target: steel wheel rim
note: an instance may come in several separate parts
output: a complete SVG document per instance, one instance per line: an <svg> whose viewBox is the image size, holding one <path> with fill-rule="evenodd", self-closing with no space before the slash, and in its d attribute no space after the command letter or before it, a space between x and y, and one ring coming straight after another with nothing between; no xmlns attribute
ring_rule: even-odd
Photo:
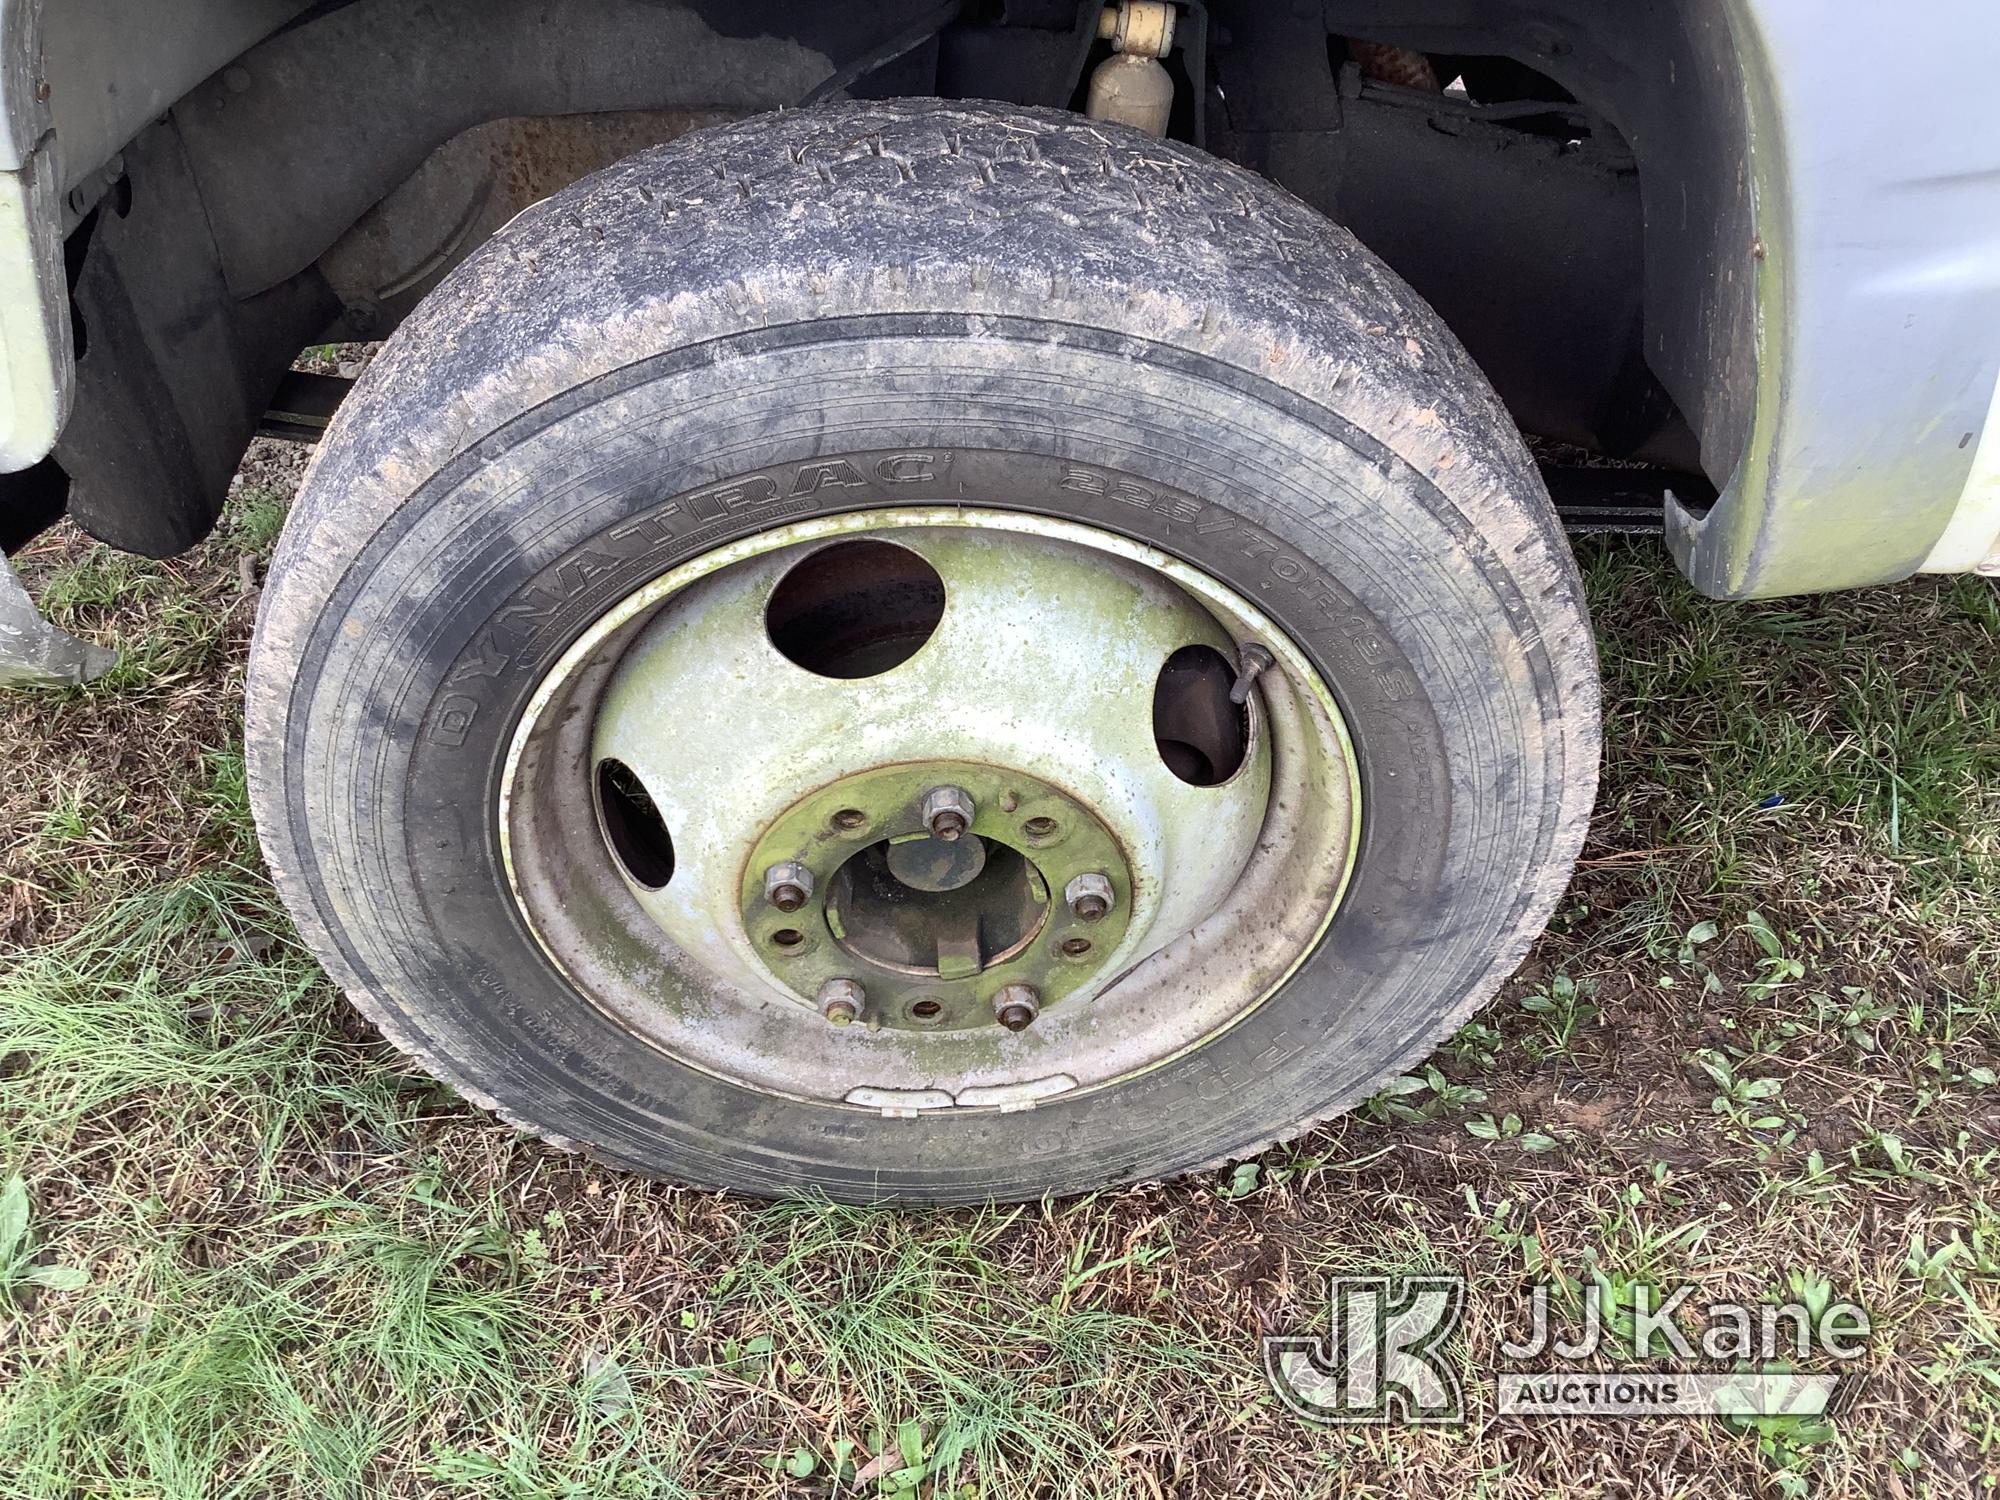
<svg viewBox="0 0 2000 1500"><path fill-rule="evenodd" d="M574 643L533 692L508 749L496 815L508 887L535 942L589 1004L615 1019L639 1042L700 1071L782 1097L900 1115L950 1108L1008 1108L1130 1079L1216 1039L1279 989L1326 934L1350 875L1360 830L1360 789L1351 745L1332 692L1300 648L1265 613L1196 567L1113 532L1020 512L924 507L833 515L764 531L687 562L612 606ZM739 807L726 780L705 772L678 811L664 813L677 859L661 890L708 893L679 914L639 884L606 833L599 791L583 791L605 760L599 735L617 732L630 682L650 670L677 684L715 682L715 673L672 675L696 619L734 609L740 642L745 609L817 553L855 539L906 548L953 571L974 545L1031 558L1036 579L1082 564L1150 589L1167 625L1150 650L1184 630L1222 647L1259 646L1272 664L1248 694L1248 748L1241 768L1220 782L1238 800L1260 755L1266 782L1241 868L1195 874L1152 868L1171 853L1104 786L1066 762L1057 776L1018 737L968 757L966 734L926 727L929 756L902 755L915 740L888 735L890 760L859 750L838 776L802 770L803 785L762 789L790 773L752 774ZM835 967L774 962L766 877L781 850L768 837L795 814L816 825L855 786L918 760L902 796L872 804L857 849L913 838L910 788L980 781L973 836L1022 857L1041 878L1042 924L1016 952L988 960L947 1024L915 1026L904 1008L913 1002L833 931L841 910L828 888L847 865L821 862L811 871L808 921L826 918ZM1096 819L1117 853L1084 861L1108 875L1121 926L1085 930L1062 894L1076 872L1034 844L1027 802L1005 809L1008 776L1036 794L1069 799L1062 821ZM824 694L852 711L924 688L900 663ZM1024 1031L980 1022L1004 981L1029 983L1043 1004ZM844 975L864 991L854 1026L828 1026L825 984ZM687 840L671 825L709 797L728 805L713 831ZM946 616L985 586L954 573L946 592ZM1135 669L1123 669L1107 700L1130 711ZM1133 777L1158 790L1159 766L1133 764ZM1136 738L1128 721L1112 736L1128 749ZM1060 951L1082 937L1092 945L1083 957Z"/></svg>

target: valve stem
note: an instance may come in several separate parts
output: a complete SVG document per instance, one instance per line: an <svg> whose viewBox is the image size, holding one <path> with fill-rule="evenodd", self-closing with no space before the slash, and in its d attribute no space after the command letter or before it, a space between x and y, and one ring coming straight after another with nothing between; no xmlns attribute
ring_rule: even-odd
<svg viewBox="0 0 2000 1500"><path fill-rule="evenodd" d="M1239 673L1230 690L1229 697L1231 704L1240 707L1246 703L1257 677L1275 664L1275 657L1266 647L1256 643L1244 643L1238 647Z"/></svg>

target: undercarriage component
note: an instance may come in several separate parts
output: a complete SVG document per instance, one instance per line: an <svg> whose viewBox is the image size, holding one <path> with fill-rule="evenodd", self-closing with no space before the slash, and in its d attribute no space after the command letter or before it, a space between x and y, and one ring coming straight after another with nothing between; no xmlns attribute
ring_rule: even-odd
<svg viewBox="0 0 2000 1500"><path fill-rule="evenodd" d="M1607 532L1660 536L1664 533L1669 503L1701 507L1713 501L1714 488L1702 474L1647 467L1577 466L1545 462L1541 467L1542 478L1566 530L1573 535Z"/></svg>
<svg viewBox="0 0 2000 1500"><path fill-rule="evenodd" d="M942 29L956 19L964 8L964 0L946 0L942 4L866 49L822 80L799 101L799 107L807 107L847 92L866 79L933 42Z"/></svg>
<svg viewBox="0 0 2000 1500"><path fill-rule="evenodd" d="M257 422L256 435L301 443L318 442L353 383L351 378L294 370L282 376L267 408Z"/></svg>
<svg viewBox="0 0 2000 1500"><path fill-rule="evenodd" d="M1645 263L1638 171L1630 146L1608 118L1570 99L1485 104L1468 95L1378 81L1329 42L1323 6L1288 0L1267 4L1228 0L1213 9L1230 36L1211 61L1225 100L1212 125L1217 149L1274 179L1351 229L1436 308L1495 384L1524 431L1616 456L1698 471L1700 449L1647 362L1643 346ZM1393 48L1370 52L1383 72Z"/></svg>
<svg viewBox="0 0 2000 1500"><path fill-rule="evenodd" d="M1089 84L1086 111L1088 117L1110 120L1162 138L1167 132L1174 105L1174 81L1160 61L1174 45L1175 7L1160 0L1121 0L1104 11L1098 34L1112 45L1113 53L1094 70Z"/></svg>
<svg viewBox="0 0 2000 1500"><path fill-rule="evenodd" d="M126 151L127 180L71 239L78 356L75 409L54 453L70 480L69 511L79 525L101 540L147 556L171 556L201 539L212 525L242 454L299 348L333 320L339 305L316 270L292 277L249 299L231 297L178 134L170 122L147 129Z"/></svg>

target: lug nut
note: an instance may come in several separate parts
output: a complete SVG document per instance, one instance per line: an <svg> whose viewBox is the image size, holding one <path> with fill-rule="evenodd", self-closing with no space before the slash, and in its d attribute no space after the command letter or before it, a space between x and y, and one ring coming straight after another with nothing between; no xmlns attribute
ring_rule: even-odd
<svg viewBox="0 0 2000 1500"><path fill-rule="evenodd" d="M970 794L958 787L946 785L931 789L924 797L921 808L922 821L932 836L947 842L957 841L971 828L976 806Z"/></svg>
<svg viewBox="0 0 2000 1500"><path fill-rule="evenodd" d="M1022 1031L1037 1018L1040 1008L1039 994L1034 987L1023 984L1013 984L1001 988L992 999L996 1018L1003 1027L1013 1032Z"/></svg>
<svg viewBox="0 0 2000 1500"><path fill-rule="evenodd" d="M767 900L780 911L789 913L801 909L810 898L814 884L811 872L801 863L794 861L783 861L769 866L764 877L764 887Z"/></svg>
<svg viewBox="0 0 2000 1500"><path fill-rule="evenodd" d="M837 978L828 980L820 987L817 997L820 1012L827 1021L836 1026L847 1026L861 1018L865 1008L865 993L861 985L850 979Z"/></svg>
<svg viewBox="0 0 2000 1500"><path fill-rule="evenodd" d="M1111 911L1115 898L1111 884L1105 873L1091 872L1078 875L1070 880L1064 889L1064 899L1072 913L1081 920L1091 922L1099 921Z"/></svg>

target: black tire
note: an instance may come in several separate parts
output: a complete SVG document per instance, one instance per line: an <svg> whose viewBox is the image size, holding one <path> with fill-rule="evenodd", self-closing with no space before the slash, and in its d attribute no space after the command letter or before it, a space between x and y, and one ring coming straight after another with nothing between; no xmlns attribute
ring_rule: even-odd
<svg viewBox="0 0 2000 1500"><path fill-rule="evenodd" d="M1596 669L1578 576L1533 465L1486 381L1430 310L1349 235L1262 179L1196 152L1055 112L913 102L832 106L709 130L623 162L521 216L450 277L388 342L323 441L265 588L249 679L248 733L256 816L273 873L309 944L388 1038L477 1102L557 1143L704 1186L941 1201L1028 1197L1169 1176L1251 1154L1350 1107L1450 1035L1520 961L1566 883L1594 795L1598 737ZM667 1061L582 1003L527 936L498 871L492 809L500 761L527 693L606 605L694 554L783 519L915 500L858 463L855 487L716 486L834 456L914 445L954 452L944 497L1073 517L1174 552L1258 603L1304 647L1338 695L1361 762L1364 838L1342 914L1287 988L1216 1040L1131 1082L1017 1113L959 1111L899 1120L774 1099Z"/></svg>

